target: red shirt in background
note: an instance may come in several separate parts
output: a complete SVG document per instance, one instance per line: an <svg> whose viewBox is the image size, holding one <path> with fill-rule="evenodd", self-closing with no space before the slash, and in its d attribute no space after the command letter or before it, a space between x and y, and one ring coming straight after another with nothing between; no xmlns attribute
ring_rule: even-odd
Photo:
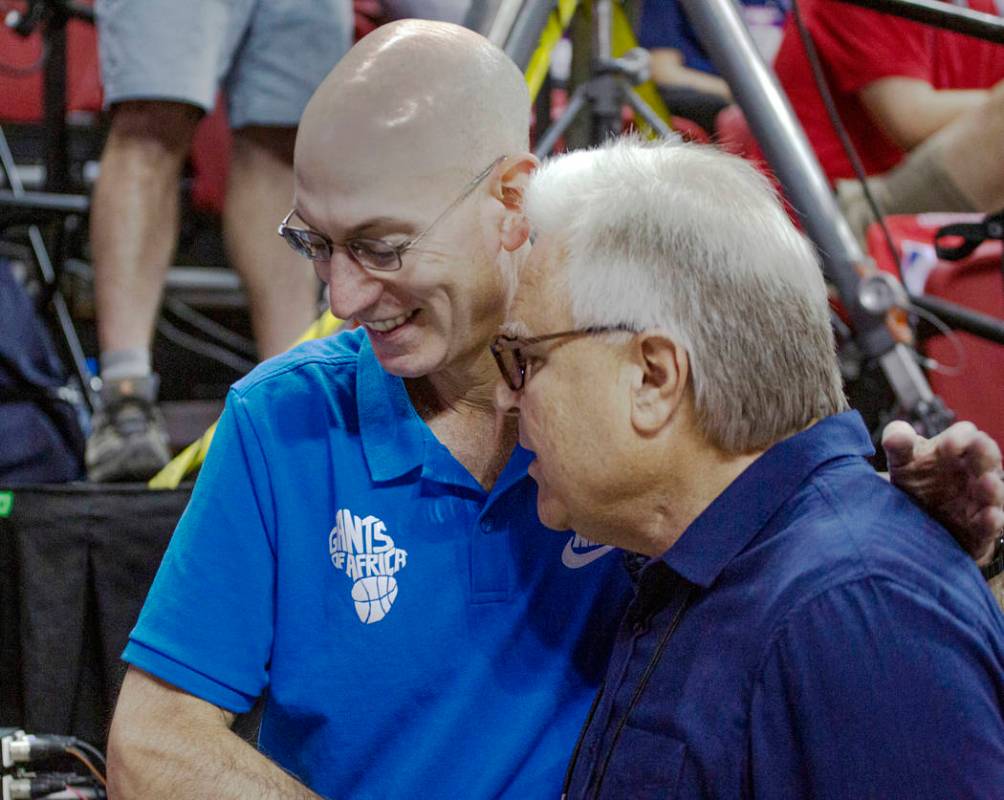
<svg viewBox="0 0 1004 800"><path fill-rule="evenodd" d="M891 76L915 78L926 81L936 89L987 89L1004 78L1004 46L831 0L800 0L800 9L818 51L840 115L869 175L885 171L896 165L905 153L882 133L856 96L859 91L874 81ZM830 181L853 176L853 170L832 127L820 97L792 14L787 21L782 44L775 61L775 70ZM970 9L997 15L995 0L968 0Z"/></svg>

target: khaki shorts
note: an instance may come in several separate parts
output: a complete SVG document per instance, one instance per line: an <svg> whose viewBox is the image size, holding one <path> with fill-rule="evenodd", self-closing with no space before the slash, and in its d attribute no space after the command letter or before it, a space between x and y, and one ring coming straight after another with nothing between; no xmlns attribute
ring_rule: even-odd
<svg viewBox="0 0 1004 800"><path fill-rule="evenodd" d="M106 107L125 100L170 100L188 103L209 111L214 107L219 89L226 91L230 127L238 128L250 125L295 126L315 88L349 47L353 25L351 0L96 0L101 67Z"/></svg>

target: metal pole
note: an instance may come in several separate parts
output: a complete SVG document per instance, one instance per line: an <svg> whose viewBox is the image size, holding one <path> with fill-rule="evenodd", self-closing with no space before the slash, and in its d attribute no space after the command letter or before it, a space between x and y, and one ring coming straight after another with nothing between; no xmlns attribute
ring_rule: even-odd
<svg viewBox="0 0 1004 800"><path fill-rule="evenodd" d="M557 5L557 0L526 0L513 18L502 46L506 53L521 69L525 71L536 48L551 13Z"/></svg>
<svg viewBox="0 0 1004 800"><path fill-rule="evenodd" d="M881 315L872 314L862 307L857 293L861 275L875 269L863 253L839 209L802 129L771 72L763 62L747 30L731 0L682 0L683 6L704 47L731 88L769 162L819 252L826 276L835 285L853 323L856 343L866 358L877 358L902 408L930 434L947 424L939 401L934 397L909 348L895 342Z"/></svg>
<svg viewBox="0 0 1004 800"><path fill-rule="evenodd" d="M84 399L90 411L94 411L98 404L98 399L91 382L84 354L75 330L71 316L63 295L57 289L52 296L52 304L59 329L74 372L79 380ZM31 225L28 231L33 254L46 287L56 287L57 276L40 230L37 225ZM14 197L23 196L25 192L6 138L0 127L0 166L6 175Z"/></svg>
<svg viewBox="0 0 1004 800"><path fill-rule="evenodd" d="M957 5L951 5L940 0L840 0L844 2L856 5L879 12L891 14L915 21L994 42L1004 44L1004 21L996 16Z"/></svg>
<svg viewBox="0 0 1004 800"><path fill-rule="evenodd" d="M616 74L611 68L613 60L612 45L613 12L612 0L593 0L592 7L593 41L592 59L594 75L590 92L592 101L592 142L600 142L620 134L622 129L622 98Z"/></svg>
<svg viewBox="0 0 1004 800"><path fill-rule="evenodd" d="M463 22L464 26L481 34L488 38L491 25L498 11L501 0L474 0L469 6Z"/></svg>
<svg viewBox="0 0 1004 800"><path fill-rule="evenodd" d="M67 95L66 91L67 69L67 17L59 10L53 10L43 30L44 47L48 49L44 73L43 107L46 136L46 166L45 187L48 192L63 192L69 189L69 178L68 133L66 121Z"/></svg>

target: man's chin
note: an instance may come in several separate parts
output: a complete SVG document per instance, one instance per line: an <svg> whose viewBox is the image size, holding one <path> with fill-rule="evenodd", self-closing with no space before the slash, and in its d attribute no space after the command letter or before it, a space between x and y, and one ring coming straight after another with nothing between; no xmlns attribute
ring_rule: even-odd
<svg viewBox="0 0 1004 800"><path fill-rule="evenodd" d="M412 351L390 352L381 352L374 347L374 352L382 368L391 375L405 379L411 379L425 377L442 369L444 359L419 347Z"/></svg>
<svg viewBox="0 0 1004 800"><path fill-rule="evenodd" d="M540 521L545 527L557 531L564 531L570 529L569 516L564 506L552 498L547 497L542 493L538 493L537 506L538 517Z"/></svg>

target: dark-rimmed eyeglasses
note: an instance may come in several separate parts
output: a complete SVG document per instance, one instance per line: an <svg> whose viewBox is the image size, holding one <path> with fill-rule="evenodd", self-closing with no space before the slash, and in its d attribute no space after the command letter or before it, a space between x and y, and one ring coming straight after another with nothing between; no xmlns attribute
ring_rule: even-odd
<svg viewBox="0 0 1004 800"><path fill-rule="evenodd" d="M612 325L610 326L595 326L531 337L515 337L504 335L497 336L490 345L491 352L508 387L514 391L521 391L527 379L528 361L525 350L529 347L548 341L618 332L636 333L637 329L627 325Z"/></svg>
<svg viewBox="0 0 1004 800"><path fill-rule="evenodd" d="M494 160L489 166L471 180L456 199L420 233L398 244L393 244L382 239L358 237L341 242L335 242L323 234L313 230L289 225L289 221L296 211L292 209L278 226L278 233L296 253L313 261L327 261L331 259L335 247L342 247L355 263L366 269L384 272L396 271L402 268L402 255L417 244L438 224L460 206L507 156L503 155Z"/></svg>

